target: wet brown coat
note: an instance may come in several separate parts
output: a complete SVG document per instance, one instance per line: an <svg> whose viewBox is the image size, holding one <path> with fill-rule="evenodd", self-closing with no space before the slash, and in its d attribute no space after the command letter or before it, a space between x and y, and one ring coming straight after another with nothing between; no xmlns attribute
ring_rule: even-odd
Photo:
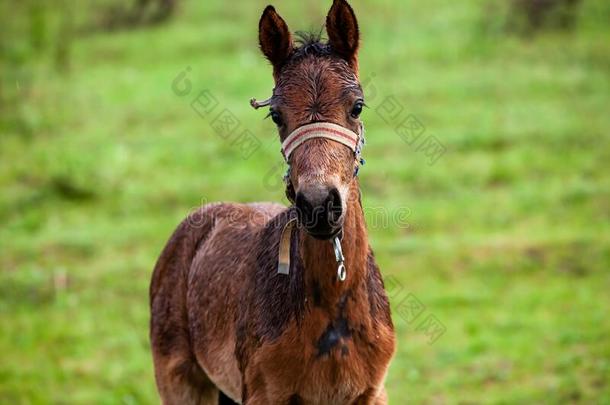
<svg viewBox="0 0 610 405"><path fill-rule="evenodd" d="M309 186L322 184L340 189L344 212L342 216L343 246L348 275L344 282L337 281L335 260L331 242L314 238L302 227L294 228L291 243L291 267L289 276L276 273L280 231L296 209L268 203L244 204L211 204L190 215L175 231L158 260L151 283L151 339L157 385L163 402L169 404L231 402L254 404L370 404L387 402L383 382L396 344L388 303L380 274L368 243L357 178L353 177L353 156L348 148L325 139L315 139L299 147L292 158L291 181L296 192ZM261 19L261 48L273 65L276 84L272 107L281 112L280 138L307 122L330 121L357 131L359 120L348 113L354 100L362 96L357 79L357 26L351 9L344 0L335 0L327 21L329 46L312 42L295 49L285 23L269 6Z"/></svg>

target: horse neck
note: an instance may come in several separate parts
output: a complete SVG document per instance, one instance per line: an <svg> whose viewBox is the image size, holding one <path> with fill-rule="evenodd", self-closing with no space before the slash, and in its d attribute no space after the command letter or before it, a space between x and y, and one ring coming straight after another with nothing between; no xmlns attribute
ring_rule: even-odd
<svg viewBox="0 0 610 405"><path fill-rule="evenodd" d="M318 240L307 234L303 229L299 230L300 234L300 253L304 266L304 279L306 291L312 292L315 300L319 299L322 305L333 306L348 291L356 291L362 283L367 271L368 240L364 216L360 200L359 182L355 179L350 187L347 208L343 230L343 237L341 243L347 271L347 278L342 282L337 279L337 270L338 264L335 257L332 243L328 241Z"/></svg>

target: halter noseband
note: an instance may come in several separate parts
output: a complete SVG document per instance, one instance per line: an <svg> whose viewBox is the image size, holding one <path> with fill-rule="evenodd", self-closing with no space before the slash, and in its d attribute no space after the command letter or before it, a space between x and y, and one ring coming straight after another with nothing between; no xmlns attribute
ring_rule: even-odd
<svg viewBox="0 0 610 405"><path fill-rule="evenodd" d="M329 122L316 122L299 127L289 134L283 142L281 151L288 166L287 172L284 177L287 189L287 196L290 201L294 203L290 190L292 190L292 185L290 181L290 157L295 149L310 139L319 138L325 138L342 144L350 148L354 154L355 162L354 177L358 175L359 167L366 162L361 157L361 152L365 142L364 133L364 126L360 122L360 133L358 134L345 127Z"/></svg>
<svg viewBox="0 0 610 405"><path fill-rule="evenodd" d="M286 138L282 144L282 151L285 158L288 161L291 154L297 147L309 140L315 138L326 138L342 144L350 148L354 153L358 152L361 135L357 134L350 130L337 124L326 122L317 122L301 126L296 129Z"/></svg>

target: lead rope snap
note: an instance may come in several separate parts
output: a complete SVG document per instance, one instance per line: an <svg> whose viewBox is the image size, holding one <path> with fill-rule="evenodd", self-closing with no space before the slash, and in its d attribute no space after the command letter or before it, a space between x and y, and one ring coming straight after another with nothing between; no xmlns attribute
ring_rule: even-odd
<svg viewBox="0 0 610 405"><path fill-rule="evenodd" d="M344 264L344 257L342 251L341 243L338 236L333 239L333 245L336 261L338 262L337 275L338 279L343 282L346 278L346 268Z"/></svg>

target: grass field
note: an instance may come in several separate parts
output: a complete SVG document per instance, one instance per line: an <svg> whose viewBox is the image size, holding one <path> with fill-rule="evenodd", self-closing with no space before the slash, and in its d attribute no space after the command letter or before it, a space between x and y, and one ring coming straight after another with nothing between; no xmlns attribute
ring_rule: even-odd
<svg viewBox="0 0 610 405"><path fill-rule="evenodd" d="M605 0L584 0L575 31L549 31L527 38L502 32L499 16L482 1L353 1L363 36L360 64L370 107L363 113L368 139L361 179L372 244L390 290L400 345L386 381L391 403L610 403L610 8ZM194 207L211 200L285 200L280 180L284 168L273 123L248 105L249 97L266 98L273 87L270 69L257 49L257 20L265 4L260 1L233 3L211 0L184 2L178 14L165 25L118 32L77 35L65 50L53 43L39 51L22 35L4 43L0 88L15 101L1 103L0 168L0 404L133 404L157 402L148 339L148 285L153 264L173 228ZM240 148L213 132L210 117L201 118L190 104L204 88L258 138L261 146L247 159ZM395 129L398 122L383 115L386 100L394 100L424 125L426 137L433 136L447 149L432 165L425 152L404 142ZM277 7L292 29L318 29L331 2L276 2ZM420 325L430 315L446 330L434 343ZM181 97L172 88L173 80L186 69L192 90ZM411 319L403 306L414 299L426 307L418 319ZM372 221L382 207L389 221ZM396 213L407 213L397 225Z"/></svg>

